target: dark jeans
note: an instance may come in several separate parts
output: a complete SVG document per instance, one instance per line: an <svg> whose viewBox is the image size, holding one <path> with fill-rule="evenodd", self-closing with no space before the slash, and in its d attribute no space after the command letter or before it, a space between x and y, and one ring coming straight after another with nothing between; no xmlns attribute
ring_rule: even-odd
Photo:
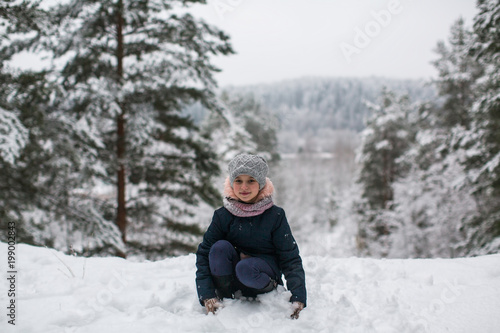
<svg viewBox="0 0 500 333"><path fill-rule="evenodd" d="M266 261L260 258L255 257L251 257L244 259L240 259L239 255L232 244L225 240L219 240L211 248L209 254L209 264L212 275L216 277L232 275L236 275L237 280L245 287L259 290L264 288L269 284L271 277L275 275L272 269Z"/></svg>

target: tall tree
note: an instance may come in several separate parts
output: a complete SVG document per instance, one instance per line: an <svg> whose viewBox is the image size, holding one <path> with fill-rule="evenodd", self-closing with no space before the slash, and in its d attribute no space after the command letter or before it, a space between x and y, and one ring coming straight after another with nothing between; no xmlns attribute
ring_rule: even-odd
<svg viewBox="0 0 500 333"><path fill-rule="evenodd" d="M15 79L15 75L6 68L6 62L11 59L12 53L5 51L9 41L9 35L14 34L25 34L34 30L38 30L42 12L38 8L38 3L34 4L26 1L20 2L12 0L8 0L0 2L0 47L1 51L0 56L0 156L3 160L12 164L19 155L21 150L25 146L27 139L27 130L18 118L18 114L12 104L9 96L12 92Z"/></svg>
<svg viewBox="0 0 500 333"><path fill-rule="evenodd" d="M406 242L398 242L409 256L426 257L440 256L445 257L453 257L468 254L463 245L467 242L465 235L467 226L477 215L477 205L471 193L471 188L463 162L464 151L460 142L462 137L470 131L473 119L471 108L478 95L477 86L478 79L483 73L484 68L470 53L471 46L475 43L476 37L473 31L466 28L464 20L460 18L451 27L448 42L439 42L435 51L439 57L433 64L438 71L438 76L433 82L440 98L432 103L424 103L420 109L416 126L417 133L415 143L404 157L412 166L410 174L395 185L398 189L398 195L395 201L398 217L404 227L396 237L404 238Z"/></svg>
<svg viewBox="0 0 500 333"><path fill-rule="evenodd" d="M468 248L471 253L494 253L500 249L500 28L500 0L478 0L478 13L474 19L474 32L477 39L470 51L472 56L485 68L484 75L480 78L476 93L477 97L472 107L473 124L470 132L465 134L461 142L467 151L467 163L474 186L479 209L479 216L471 226Z"/></svg>
<svg viewBox="0 0 500 333"><path fill-rule="evenodd" d="M383 216L386 210L390 210L394 198L393 183L399 178L406 174L408 167L400 158L406 151L414 139L414 131L411 126L410 118L412 107L407 96L399 96L385 89L382 93L380 105L372 105L373 114L362 134L362 144L359 159L361 166L358 181L361 185L363 202L359 204L360 218L358 225L358 247L361 252L374 255L376 251L383 255L387 255L388 244L384 245L385 249L379 250L369 249L378 243L384 243L394 229L390 221Z"/></svg>
<svg viewBox="0 0 500 333"><path fill-rule="evenodd" d="M402 175L404 170L403 166L398 163L398 158L405 152L413 138L414 134L410 126L409 118L411 106L407 96L398 97L392 92L384 90L382 94L381 105L372 105L373 113L372 117L363 133L362 151L360 156L361 166L359 181L363 186L363 197L367 199L369 206L373 209L384 209L393 198L392 184L396 178Z"/></svg>
<svg viewBox="0 0 500 333"><path fill-rule="evenodd" d="M23 36L38 29L42 14L37 5L26 1L21 2L9 0L0 2L0 167L2 171L0 175L0 221L17 221L18 240L26 242L33 242L33 238L28 231L29 227L22 217L22 211L31 204L26 200L31 188L25 180L37 172L27 173L25 168L20 167L18 162L22 159L23 152L30 141L29 128L22 118L22 112L19 108L15 96L16 82L24 81L19 74L14 72L7 66L13 54L7 49L11 41L9 36L14 35ZM2 222L0 228L6 228L7 224ZM1 240L8 234L2 233Z"/></svg>
<svg viewBox="0 0 500 333"><path fill-rule="evenodd" d="M393 183L394 192L393 211L384 210L373 218L385 225L397 225L391 236L368 243L367 247L377 250L376 254L389 253L414 257L457 256L496 253L500 248L500 139L499 95L500 79L499 46L500 4L498 0L478 2L479 13L474 20L474 28L471 32L465 28L463 20L459 20L452 26L448 45L440 42L436 51L440 57L434 64L439 72L439 76L434 82L441 97L434 105L422 105L417 120L414 124L417 131L416 140L400 159L408 162L412 166L409 174Z"/></svg>
<svg viewBox="0 0 500 333"><path fill-rule="evenodd" d="M15 114L16 118L8 117L11 123L21 128L21 135L15 136L13 142L21 142L22 146L9 144L18 151L4 150L11 156L10 161L3 153L0 162L3 171L0 176L1 219L17 222L18 240L31 244L52 246L62 250L81 249L83 243L88 254L95 252L110 252L124 249L118 229L103 216L102 211L109 213L110 206L94 197L86 195L82 190L90 185L88 175L97 163L95 146L102 145L85 130L85 125L74 116L63 111L61 104L64 99L64 94L57 85L50 82L48 72L28 72L13 74L9 83L9 95L6 101L11 109L10 114Z"/></svg>
<svg viewBox="0 0 500 333"><path fill-rule="evenodd" d="M212 75L217 69L209 62L209 56L233 53L228 37L224 33L187 13L177 14L185 6L206 1L143 1L109 0L105 1L75 0L51 8L52 21L45 31L25 44L51 53L57 80L63 86L64 98L61 109L74 116L88 134L89 146L95 148L96 158L94 165L86 170L96 186L104 189L113 188L116 195L114 220L120 231L123 242L128 242L130 252L151 256L185 250L187 245L172 233L175 229L188 232L196 231L196 226L185 227L186 218L193 214L200 201L214 204L218 199L218 194L211 184L211 176L219 171L207 139L201 136L192 121L181 113L183 106L199 101L209 110L221 111L214 93L216 85ZM97 211L106 220L111 217L105 210Z"/></svg>
<svg viewBox="0 0 500 333"><path fill-rule="evenodd" d="M482 74L483 68L474 58L469 52L471 45L474 41L474 36L472 32L465 27L464 19L460 18L452 26L450 30L450 34L447 45L444 41L438 42L435 52L440 56L433 64L438 71L438 78L434 80L439 95L443 97L444 101L442 106L436 116L440 126L444 128L450 128L459 125L465 128L469 128L471 119L469 111L475 97L475 87L476 81Z"/></svg>

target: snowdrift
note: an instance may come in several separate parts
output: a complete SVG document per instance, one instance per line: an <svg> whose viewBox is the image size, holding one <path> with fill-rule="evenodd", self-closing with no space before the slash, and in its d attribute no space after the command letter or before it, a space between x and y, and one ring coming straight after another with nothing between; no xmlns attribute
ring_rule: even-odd
<svg viewBox="0 0 500 333"><path fill-rule="evenodd" d="M353 258L340 259L316 256L303 257L308 291L308 306L297 320L290 320L291 306L288 302L290 293L283 288L259 297L257 301L227 300L224 308L215 315L207 315L198 302L194 283L195 269L195 258L194 254L152 262L136 263L117 258L84 258L66 255L51 249L20 245L16 249L17 276L16 287L16 326L9 324L7 315L9 281L4 277L0 282L2 313L0 324L1 332L86 332L90 333L175 332L440 332L500 332L500 254L480 257L459 259L405 260L380 260ZM7 245L0 242L0 256L6 275Z"/></svg>

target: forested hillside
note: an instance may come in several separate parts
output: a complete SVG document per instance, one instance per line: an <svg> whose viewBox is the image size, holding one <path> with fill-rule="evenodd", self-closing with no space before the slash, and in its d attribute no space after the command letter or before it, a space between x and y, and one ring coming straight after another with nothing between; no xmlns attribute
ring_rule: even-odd
<svg viewBox="0 0 500 333"><path fill-rule="evenodd" d="M191 218L203 207L216 205L220 196L212 182L219 171L218 158L210 141L189 118L182 114L183 107L198 102L213 113L223 109L216 97L214 74L218 69L211 64L209 55L229 55L233 52L229 37L223 32L186 12L185 8L198 1L100 1L25 1L9 1L0 3L0 121L1 131L0 220L16 223L18 230L18 241L48 246L89 255L138 255L149 258L189 252L193 250L202 230ZM34 62L45 60L41 68L25 70L14 60L21 54L31 56Z"/></svg>
<svg viewBox="0 0 500 333"><path fill-rule="evenodd" d="M435 65L440 75L433 81L441 100L419 101L387 90L373 107L374 113L362 135L359 183L361 187L361 197L357 204L358 220L358 248L364 255L388 257L452 257L496 253L500 250L500 42L500 3L496 1L478 1L479 12L470 28L461 18L451 27L449 39L437 44Z"/></svg>
<svg viewBox="0 0 500 333"><path fill-rule="evenodd" d="M0 219L17 223L19 241L87 255L116 255L155 259L194 251L215 207L221 206L221 192L227 161L240 152L257 153L267 157L276 186L276 202L284 207L305 248L312 248L319 238L344 242L334 251L339 255L359 255L379 257L456 257L499 252L500 244L500 193L499 46L500 6L497 0L480 0L474 22L457 21L450 29L450 37L437 45L434 64L439 74L427 80L399 80L379 77L357 78L329 78L309 77L253 86L217 87L210 55L232 55L230 36L186 12L190 4L203 1L178 1L160 6L155 1L136 4L132 1L107 2L71 1L43 6L36 2L1 4L0 38ZM26 70L16 67L14 59L22 53L47 60L48 66L39 70Z"/></svg>

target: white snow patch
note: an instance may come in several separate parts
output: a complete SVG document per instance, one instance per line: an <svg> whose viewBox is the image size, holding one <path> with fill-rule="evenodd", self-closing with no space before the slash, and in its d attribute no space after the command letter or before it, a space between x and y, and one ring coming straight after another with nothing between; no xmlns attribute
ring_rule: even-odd
<svg viewBox="0 0 500 333"><path fill-rule="evenodd" d="M391 149L391 143L387 140L383 140L377 143L376 142L375 149L378 150L387 149L387 150Z"/></svg>
<svg viewBox="0 0 500 333"><path fill-rule="evenodd" d="M215 315L207 315L198 302L195 287L195 254L151 262L136 263L117 258L84 258L65 255L54 250L19 244L16 251L17 261L16 326L7 324L5 313L2 317L2 332L90 332L127 333L146 332L370 332L500 332L500 254L472 258L450 259L431 259L383 260L352 258L336 259L325 256L303 256L308 292L308 307L303 310L298 320L290 320L291 306L288 301L290 293L281 287L276 291L259 297L258 301L226 300L224 308ZM8 281L4 277L0 283L3 307L7 304ZM7 244L0 242L0 257L7 259Z"/></svg>

